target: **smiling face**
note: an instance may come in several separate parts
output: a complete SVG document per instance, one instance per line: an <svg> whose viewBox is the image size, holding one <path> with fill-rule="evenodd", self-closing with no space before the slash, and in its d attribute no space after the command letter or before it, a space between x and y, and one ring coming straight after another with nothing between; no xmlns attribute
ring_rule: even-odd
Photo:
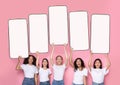
<svg viewBox="0 0 120 85"><path fill-rule="evenodd" d="M56 57L56 64L58 65L62 65L63 61L62 55L61 57L60 55Z"/></svg>

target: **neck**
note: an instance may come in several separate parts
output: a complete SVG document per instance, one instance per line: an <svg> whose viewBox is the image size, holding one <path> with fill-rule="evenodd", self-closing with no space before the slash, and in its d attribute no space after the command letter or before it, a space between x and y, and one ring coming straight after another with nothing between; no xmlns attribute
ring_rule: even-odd
<svg viewBox="0 0 120 85"><path fill-rule="evenodd" d="M79 70L82 70L82 67L78 67Z"/></svg>
<svg viewBox="0 0 120 85"><path fill-rule="evenodd" d="M55 64L58 65L63 65L61 64Z"/></svg>
<svg viewBox="0 0 120 85"><path fill-rule="evenodd" d="M32 63L29 63L29 65L32 65Z"/></svg>
<svg viewBox="0 0 120 85"><path fill-rule="evenodd" d="M96 69L101 69L98 67L96 67Z"/></svg>
<svg viewBox="0 0 120 85"><path fill-rule="evenodd" d="M47 67L45 66L42 67L45 69L47 69Z"/></svg>

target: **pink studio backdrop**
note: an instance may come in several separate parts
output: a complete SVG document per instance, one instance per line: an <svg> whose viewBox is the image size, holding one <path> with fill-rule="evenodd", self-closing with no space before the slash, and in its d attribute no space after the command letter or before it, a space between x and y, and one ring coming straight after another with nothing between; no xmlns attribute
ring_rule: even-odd
<svg viewBox="0 0 120 85"><path fill-rule="evenodd" d="M85 10L88 12L89 16L89 20L90 22L91 15L95 13L96 14L110 14L111 18L111 23L110 42L110 58L112 65L111 65L109 74L106 76L105 81L105 85L112 85L119 84L119 77L120 67L119 69L120 61L120 50L119 52L120 47L119 42L120 44L120 37L119 39L120 33L120 23L119 25L120 16L119 5L120 1L118 0L0 0L0 85L20 85L22 84L23 76L23 72L21 71L16 71L15 66L16 68L17 60L18 59L10 59L9 53L8 36L8 21L9 19L22 18L26 18L28 21L28 15L31 14L44 13L48 13L48 6L61 5L66 5L68 8L68 12L72 11ZM73 69L70 67L66 70L64 80L65 78L65 85L71 85L73 77ZM86 64L87 64L89 56L89 51L75 51L73 55L75 57L73 58L79 57L83 58ZM55 51L55 55L60 54L64 56L63 48L59 46L57 46ZM100 58L105 62L105 60L104 55L100 54L96 54L95 56L96 58L96 56ZM50 55L50 50L49 53L45 54L41 54L41 57L49 57ZM88 85L91 85L91 78L92 77L88 76Z"/></svg>

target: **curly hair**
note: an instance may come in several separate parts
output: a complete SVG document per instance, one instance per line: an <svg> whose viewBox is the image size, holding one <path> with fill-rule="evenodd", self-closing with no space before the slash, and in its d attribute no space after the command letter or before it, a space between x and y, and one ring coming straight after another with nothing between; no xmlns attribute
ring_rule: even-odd
<svg viewBox="0 0 120 85"><path fill-rule="evenodd" d="M25 57L23 64L28 64L29 62L28 61L31 56L33 58L33 60L32 64L36 66L36 59L34 55L29 55L26 59Z"/></svg>
<svg viewBox="0 0 120 85"><path fill-rule="evenodd" d="M86 67L85 66L84 61L80 58L76 58L74 62L74 69L75 71L79 68L78 67L76 63L78 59L79 60L81 61L81 65L82 69Z"/></svg>

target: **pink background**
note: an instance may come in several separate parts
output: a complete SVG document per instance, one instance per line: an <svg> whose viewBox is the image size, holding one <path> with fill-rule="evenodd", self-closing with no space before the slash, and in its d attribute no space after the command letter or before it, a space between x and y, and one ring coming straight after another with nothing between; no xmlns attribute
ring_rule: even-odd
<svg viewBox="0 0 120 85"><path fill-rule="evenodd" d="M119 69L120 61L120 47L119 42L120 44L120 37L119 39L120 33L120 24L119 26L120 20L119 22L120 16L119 5L120 1L118 0L0 0L0 85L20 85L22 84L23 76L23 72L21 71L16 71L15 66L16 68L17 60L18 59L10 59L9 55L8 36L8 20L11 19L20 18L24 18L28 19L28 15L30 14L37 13L48 13L48 6L61 5L66 5L68 8L68 12L73 11L84 10L88 11L89 17L89 22L91 17L91 14L97 13L102 14L110 14L111 18L111 24L110 43L110 59L112 64L110 68L110 72L108 76L107 74L105 81L105 85L112 85L119 84L119 77L120 67ZM66 70L65 75L65 85L71 85L73 77L73 69L70 67ZM73 53L74 58L79 57L83 58L86 64L87 64L89 55L89 51L77 51ZM58 46L57 46L55 51L55 55L60 54L64 56L63 48ZM100 54L96 54L95 56L100 57L105 63L104 55ZM42 58L45 57L49 57L50 53L46 54L41 54ZM88 85L91 85L91 78L92 77L88 76Z"/></svg>

